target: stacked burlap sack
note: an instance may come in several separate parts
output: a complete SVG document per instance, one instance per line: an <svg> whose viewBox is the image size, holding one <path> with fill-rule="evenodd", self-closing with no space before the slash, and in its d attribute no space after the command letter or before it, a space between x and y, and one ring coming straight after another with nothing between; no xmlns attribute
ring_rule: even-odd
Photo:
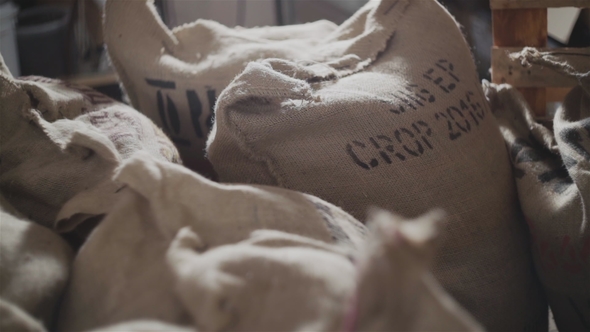
<svg viewBox="0 0 590 332"><path fill-rule="evenodd" d="M0 331L31 331L40 332L53 325L59 302L68 280L70 265L73 257L71 248L59 236L48 229L27 220L14 209L0 193Z"/></svg>
<svg viewBox="0 0 590 332"><path fill-rule="evenodd" d="M365 231L363 225L336 207L303 194L278 188L222 185L210 181L182 167L159 162L144 155L136 155L120 171L115 179L126 186L119 203L95 230L77 255L73 268L72 280L64 300L58 330L78 331L134 319L149 318L178 323L188 323L186 311L174 291L174 278L165 261L165 253L171 241L181 228L189 226L201 237L201 250L242 241L256 229L273 229L330 243L334 242L351 249L358 247L362 242ZM211 304L209 300L203 299L203 304Z"/></svg>
<svg viewBox="0 0 590 332"><path fill-rule="evenodd" d="M590 329L590 138L590 61L582 56L566 61L551 52L541 52L531 49L526 49L520 53L511 55L514 59L525 64L536 64L578 78L580 84L569 93L553 118L553 131L536 122L529 106L517 90L507 85L485 84L485 92L490 101L510 153L520 201L530 232L535 265L542 282L559 331L582 331Z"/></svg>
<svg viewBox="0 0 590 332"><path fill-rule="evenodd" d="M156 160L144 154L138 154L125 163L116 176L116 180L126 184L122 197L81 249L74 262L71 281L62 305L57 331L82 331L109 325L123 327L124 322L148 319L208 331L291 331L302 330L325 331L343 330L356 331L392 330L415 331L438 329L452 331L478 331L482 328L444 292L428 271L440 220L439 214L427 215L414 222L406 222L385 212L375 213L372 232L366 238L364 226L336 207L304 194L274 187L216 184L180 166ZM133 324L158 324L146 322Z"/></svg>
<svg viewBox="0 0 590 332"><path fill-rule="evenodd" d="M323 38L336 29L336 25L327 21L319 21L314 23L281 27L264 27L251 29L229 28L213 21L201 20L169 30L161 20L151 0L140 0L126 1L110 0L106 2L104 26L105 39L110 57L133 107L141 111L163 128L176 144L186 166L208 175L212 174L209 163L204 157L205 143L213 122L214 103L221 92L250 61L268 58L307 59L308 49L322 42Z"/></svg>
<svg viewBox="0 0 590 332"><path fill-rule="evenodd" d="M489 330L547 330L547 305L533 269L525 225L519 208L512 167L500 130L480 86L468 48L454 20L435 0L372 0L339 28L327 22L284 28L231 29L206 20L169 31L158 20L150 0L107 1L105 25L109 51L133 105L164 127L194 169L202 166L204 142L213 119L210 112L219 93L212 132L207 141L207 153L222 181L275 186L216 184L171 162L179 162L174 146L145 116L88 89L39 78L14 79L2 65L0 74L1 154L0 190L17 209L36 222L65 231L97 216L106 215L75 257L71 278L60 312L56 330L179 329L190 326L200 330L479 330L470 313ZM567 206L583 213L569 225L568 242L583 247L560 247L571 257L588 258L584 242L587 222L583 188L566 198ZM437 206L450 214L435 254L430 243L435 232L431 216L422 221L402 225L387 213L365 214L371 204L414 218ZM569 176L584 185L585 160L570 155L585 150L584 122L565 117L576 124L563 130L569 149L563 163L582 170ZM51 327L43 315L9 297L0 307L1 316L34 329ZM557 322L571 316L584 300L568 290L548 286L547 279L583 281L583 273L572 279L541 273L552 304L569 302ZM543 264L538 252L557 246L533 236L537 268ZM374 220L373 233L365 240L365 228L356 220ZM45 287L57 293L62 278ZM434 277L426 271L431 259Z"/></svg>
<svg viewBox="0 0 590 332"><path fill-rule="evenodd" d="M215 111L215 122L207 143L207 154L222 182L253 183L278 186L312 194L341 207L359 220L365 220L366 209L373 204L412 218L434 207L443 208L451 216L434 263L434 274L444 287L488 329L494 331L547 329L547 306L533 266L525 224L520 211L510 161L500 132L481 88L469 50L455 21L436 1L383 0L370 2L316 45L308 47L304 60L268 59L250 63L219 96Z"/></svg>
<svg viewBox="0 0 590 332"><path fill-rule="evenodd" d="M339 28L324 22L295 27L232 29L204 19L169 31L158 18L150 0L116 1L107 1L105 25L109 53L133 104L166 128L180 147L184 160L204 158L201 152L210 117L204 109L211 108L218 94L213 131L208 140L207 153L222 181L273 185L310 193L341 207L363 221L367 207L373 204L409 216L416 216L433 207L442 207L450 213L452 219L435 262L435 275L455 297L491 330L542 330L546 328L546 305L532 266L526 230L519 209L509 161L500 132L483 95L468 48L454 20L435 0L416 1L398 0L372 1ZM249 62L261 58L275 58L258 62Z"/></svg>
<svg viewBox="0 0 590 332"><path fill-rule="evenodd" d="M177 150L164 133L146 117L130 107L115 101L89 88L56 80L38 77L13 78L0 57L0 146L0 190L14 207L30 219L45 226L63 231L71 230L79 223L93 216L107 213L116 198L121 185L111 180L115 168L137 151L145 151L159 159L180 162ZM67 218L70 223L54 223Z"/></svg>
<svg viewBox="0 0 590 332"><path fill-rule="evenodd" d="M109 211L116 200L122 185L112 180L115 169L135 152L143 151L160 160L180 161L176 148L161 131L147 118L128 106L117 102L91 89L55 80L38 77L13 78L0 55L0 193L2 209L0 219L0 330L5 331L40 331L52 328L60 299L68 281L72 249L60 236L51 230L69 231L82 222L98 218ZM68 220L61 223L56 220Z"/></svg>

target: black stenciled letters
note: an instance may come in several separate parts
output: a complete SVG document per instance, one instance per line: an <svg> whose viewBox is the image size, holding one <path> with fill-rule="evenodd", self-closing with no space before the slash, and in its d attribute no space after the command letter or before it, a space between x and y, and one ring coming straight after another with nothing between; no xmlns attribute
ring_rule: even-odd
<svg viewBox="0 0 590 332"><path fill-rule="evenodd" d="M167 89L172 90L176 89L176 82L151 79L146 79L146 83L151 86L159 88L157 92L157 102L158 112L160 116L164 130L170 134L179 134L180 130L179 120L177 121L178 115L175 104L167 94L166 99L167 105L165 105L164 96L161 90ZM168 122L173 122L178 122L178 125L173 132L170 127ZM172 112L174 114L169 114L168 112ZM170 116L170 121L167 120ZM173 116L176 119L172 120Z"/></svg>
<svg viewBox="0 0 590 332"><path fill-rule="evenodd" d="M515 173L516 179L522 179L527 173L518 165L529 163L542 163L550 169L540 174L536 177L539 182L547 186L551 186L551 190L555 193L560 194L566 191L574 182L569 175L566 167L561 165L556 161L552 161L555 157L547 150L535 141L534 137L530 137L530 141L518 137L510 146L510 155Z"/></svg>
<svg viewBox="0 0 590 332"><path fill-rule="evenodd" d="M435 68L431 68L426 71L422 76L435 84L441 88L445 93L449 93L456 88L456 83L460 82L459 78L454 74L454 65L445 59L441 59L434 64ZM446 81L450 81L449 85L445 83L445 78L443 78L441 72L443 72L447 75Z"/></svg>
<svg viewBox="0 0 590 332"><path fill-rule="evenodd" d="M362 149L366 148L366 145L360 142L356 141L352 141L352 143L347 144L346 151L356 164L365 169L370 170L370 166L365 163L363 163L354 151L353 146L353 145L357 147L364 148ZM378 165L378 161L376 159L372 159L370 164Z"/></svg>
<svg viewBox="0 0 590 332"><path fill-rule="evenodd" d="M587 149L590 144L590 119L586 119L582 121L580 128L567 128L563 130L559 133L561 139L586 160L590 161L590 151ZM589 142L588 145L582 144L584 140L584 136L586 136Z"/></svg>
<svg viewBox="0 0 590 332"><path fill-rule="evenodd" d="M171 96L165 93L166 90L176 90L177 86L175 82L146 78L146 83L150 86L158 88L156 95L158 111L165 132L169 134L174 142L186 146L190 146L190 141L178 137L181 133L181 123L179 111L174 101ZM196 136L199 138L204 138L206 134L201 125L201 118L203 115L203 106L196 90L190 89L185 91L189 109L189 114L191 118L191 123ZM216 90L207 86L207 98L209 103L210 113L205 121L208 129L211 130L213 119L213 113L216 100Z"/></svg>
<svg viewBox="0 0 590 332"><path fill-rule="evenodd" d="M393 144L392 145L393 141L390 137L383 135L377 135L376 138L382 141L386 142L385 150L386 150L401 161L405 161L406 157L402 154L395 151ZM389 164L393 163L392 162L387 153L383 151L380 151L380 154L385 161Z"/></svg>
<svg viewBox="0 0 590 332"><path fill-rule="evenodd" d="M421 143L417 140L415 140L416 145L416 149L410 149L407 145L403 143L402 135L406 135L407 136L411 139L415 139L415 135L409 130L405 128L400 128L394 132L394 135L396 139L402 146L405 151L411 155L417 157L423 154L424 153L424 149Z"/></svg>
<svg viewBox="0 0 590 332"><path fill-rule="evenodd" d="M407 84L404 88L388 94L401 102L401 103L394 108L390 109L389 111L395 114L401 114L406 112L406 108L416 110L420 107L424 106L428 103L433 103L437 100L432 93L426 89L420 87L416 84Z"/></svg>
<svg viewBox="0 0 590 332"><path fill-rule="evenodd" d="M202 114L202 105L195 90L186 90L186 94L188 102L192 125L196 135L200 138L204 138L204 134L200 122L200 118Z"/></svg>
<svg viewBox="0 0 590 332"><path fill-rule="evenodd" d="M441 112L435 114L435 118L437 121L443 118L447 121L449 134L449 138L452 140L455 140L461 137L461 132L457 130L457 131L454 130L453 123L445 113Z"/></svg>
<svg viewBox="0 0 590 332"><path fill-rule="evenodd" d="M485 114L484 109L478 101L474 100L473 101L474 93L471 91L466 91L465 101L462 100L461 101L462 104L465 104L465 102L471 107L470 114L476 123L478 125L479 125L479 121L477 119L478 117L481 121L485 118Z"/></svg>
<svg viewBox="0 0 590 332"><path fill-rule="evenodd" d="M180 134L180 120L178 112L176 106L172 100L169 96L166 96L167 102L167 108L170 121L170 123L172 130L176 135Z"/></svg>
<svg viewBox="0 0 590 332"><path fill-rule="evenodd" d="M378 158L379 157L387 164L392 164L394 160L405 161L410 157L419 157L424 154L427 148L431 150L434 149L428 138L432 136L433 132L429 125L424 121L420 120L411 124L409 128L401 127L393 131L393 135L394 139L386 135L376 135L367 139L369 143L367 144L363 142L355 140L346 145L346 153L352 158L353 162L364 169L369 170L380 165ZM372 154L374 157L367 162L363 161L355 151L355 149L361 149L366 153ZM396 141L400 146L399 150L393 145ZM404 150L407 155L403 154Z"/></svg>
<svg viewBox="0 0 590 332"><path fill-rule="evenodd" d="M421 136L422 140L426 145L428 148L433 149L432 145L430 143L426 137L426 136L431 137L432 135L432 130L426 122L420 120L412 124L412 126L417 134ZM423 136L421 129L420 131L420 129L421 126L425 131Z"/></svg>
<svg viewBox="0 0 590 332"><path fill-rule="evenodd" d="M446 112L439 112L435 114L435 118L437 121L443 119L447 121L450 140L455 140L461 137L463 133L467 134L471 132L472 127L471 123L465 114L469 114L476 126L480 126L480 121L485 118L485 114L484 109L481 104L473 99L474 94L472 91L468 91L463 99L459 99L459 107L453 106L447 107Z"/></svg>
<svg viewBox="0 0 590 332"><path fill-rule="evenodd" d="M462 112L457 108L453 106L450 107L446 109L449 116L456 124L458 128L462 131L468 134L471 130L471 126L469 122L464 116ZM462 117L463 121L460 121L456 116ZM463 122L464 120L464 125L463 126Z"/></svg>

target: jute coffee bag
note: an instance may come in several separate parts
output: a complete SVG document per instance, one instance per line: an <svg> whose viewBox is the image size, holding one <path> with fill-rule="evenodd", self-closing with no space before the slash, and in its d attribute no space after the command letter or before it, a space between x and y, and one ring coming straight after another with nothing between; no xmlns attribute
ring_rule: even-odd
<svg viewBox="0 0 590 332"><path fill-rule="evenodd" d="M302 25L279 27L267 27L247 29L239 27L229 28L213 21L201 20L178 27L171 31L162 22L153 5L153 0L136 0L130 1L108 0L105 9L104 31L110 57L133 106L145 114L164 129L179 149L185 164L190 168L207 173L210 166L204 158L205 143L212 124L213 110L217 96L250 61L267 58L307 59L307 50L335 29L336 25L326 20Z"/></svg>
<svg viewBox="0 0 590 332"><path fill-rule="evenodd" d="M344 250L352 251L363 242L365 227L349 215L342 219L344 212L330 204L297 192L272 187L216 184L181 166L158 160L142 152L127 160L114 179L127 187L118 193L117 204L93 232L76 257L73 267L72 279L62 306L58 327L58 331L79 331L136 319L153 319L184 325L189 317L174 293L171 271L167 267L165 259L166 250L179 229L189 226L198 233L204 247L210 248L247 239L252 231L259 229L271 229L285 231L328 243L333 243Z"/></svg>
<svg viewBox="0 0 590 332"><path fill-rule="evenodd" d="M0 189L16 209L32 220L52 228L55 218L69 217L73 224L63 226L62 230L70 229L90 216L102 214L108 211L120 185L112 181L113 171L120 163L138 151L144 151L161 160L180 161L176 148L164 134L147 118L130 107L115 101L89 88L51 79L36 77L13 78L8 71L1 71L0 76L0 159ZM78 200L64 207L65 203L78 193ZM60 209L63 216L58 216Z"/></svg>
<svg viewBox="0 0 590 332"><path fill-rule="evenodd" d="M208 156L223 182L252 183L274 185L313 194L340 207L362 221L368 207L373 204L412 218L434 207L443 208L451 217L435 262L434 273L443 286L489 330L542 330L547 328L547 308L534 273L524 224L520 217L510 163L502 138L482 91L469 50L455 21L435 0L384 0L370 2L316 47L307 49L308 57L314 60L307 63L273 59L252 63L222 92L217 102L214 127L208 141Z"/></svg>
<svg viewBox="0 0 590 332"><path fill-rule="evenodd" d="M69 279L70 265L73 258L72 251L65 241L56 234L46 228L6 212L5 205L0 195L0 326L3 331L41 331L52 326L61 296Z"/></svg>
<svg viewBox="0 0 590 332"><path fill-rule="evenodd" d="M337 331L338 317L343 317L346 309L344 305L352 296L356 283L354 266L344 253L326 243L309 238L278 231L257 231L246 241L220 246L202 253L198 252L202 247L198 233L193 233L188 227L181 230L168 251L168 259L176 280L176 292L191 315L198 331Z"/></svg>
<svg viewBox="0 0 590 332"><path fill-rule="evenodd" d="M180 231L168 250L167 257L176 279L176 292L193 318L196 328L206 331L477 331L482 331L481 327L447 295L429 273L430 259L434 251L433 239L439 234L436 229L440 220L438 214L431 214L409 221L379 210L370 220L372 231L362 247L354 255L354 262L338 247L313 239L278 231L262 230L253 232L247 240L201 252L202 244L199 235L187 227Z"/></svg>
<svg viewBox="0 0 590 332"><path fill-rule="evenodd" d="M484 330L441 286L432 275L431 269L435 253L439 250L438 241L443 233L443 212L433 211L410 221L386 211L373 210L369 217L369 236L356 258L357 271L357 288L341 330L346 331L478 331Z"/></svg>
<svg viewBox="0 0 590 332"><path fill-rule="evenodd" d="M554 132L536 122L529 106L517 90L507 85L485 84L486 94L490 101L510 153L520 201L531 235L533 255L537 270L545 289L559 331L580 331L590 329L590 135L590 61L581 56L579 63L571 60L567 63L549 53L542 53L528 49L519 54L515 54L513 58L526 62L541 64L547 68L553 68L578 78L581 84L570 92L555 115L553 122Z"/></svg>

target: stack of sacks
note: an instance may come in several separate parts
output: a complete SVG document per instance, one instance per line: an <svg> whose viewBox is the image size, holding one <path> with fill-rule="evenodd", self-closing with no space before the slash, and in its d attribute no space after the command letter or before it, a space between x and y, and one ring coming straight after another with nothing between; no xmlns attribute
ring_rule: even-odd
<svg viewBox="0 0 590 332"><path fill-rule="evenodd" d="M168 261L173 269L176 282L176 291L190 313L197 328L206 331L476 331L483 331L479 324L446 294L428 271L433 250L432 240L436 234L437 215L432 214L411 222L406 222L384 211L378 211L371 219L372 232L355 258L357 267L337 248L322 242L278 231L255 231L247 240L231 245L225 245L203 253L198 252L203 246L202 239L188 228L181 230L168 251Z"/></svg>
<svg viewBox="0 0 590 332"><path fill-rule="evenodd" d="M128 186L122 193L122 198L92 234L75 259L72 279L62 306L57 331L101 330L102 326L111 326L103 331L163 326L184 331L180 326L191 326L200 331L285 331L308 330L323 331L346 330L372 331L376 329L407 331L433 330L480 331L481 327L445 293L428 272L440 216L432 214L412 223L403 222L385 212L374 213L374 230L366 238L364 226L334 206L303 194L273 187L216 184L179 166L139 154L127 162L115 177Z"/></svg>
<svg viewBox="0 0 590 332"><path fill-rule="evenodd" d="M128 106L117 102L89 88L50 79L35 77L13 78L0 57L0 160L0 190L14 207L31 220L52 228L55 220L66 218L72 223L61 225L60 231L67 231L90 217L106 213L117 198L121 184L112 181L113 172L120 163L138 151L144 151L161 160L180 162L177 150L167 137L147 118Z"/></svg>
<svg viewBox="0 0 590 332"><path fill-rule="evenodd" d="M201 20L178 27L171 31L162 22L151 0L138 0L130 1L108 0L105 9L104 31L110 57L133 106L142 112L164 129L178 147L186 166L205 174L213 174L204 156L205 143L213 121L213 110L217 96L250 61L267 58L308 59L308 50L322 42L323 38L335 30L336 25L326 20L308 24L282 27L266 27L250 29L226 27L214 21Z"/></svg>
<svg viewBox="0 0 590 332"><path fill-rule="evenodd" d="M279 188L258 186L222 185L214 183L183 167L157 160L141 152L127 161L115 177L116 181L127 187L120 192L120 198L113 209L95 229L75 258L71 282L63 302L58 327L58 331L80 331L116 323L146 318L186 325L189 317L173 290L173 274L167 269L164 257L169 244L180 229L189 225L201 237L203 247L211 248L244 240L256 229L268 229L282 231L329 243L351 252L362 243L366 230L362 224L338 208L311 196Z"/></svg>
<svg viewBox="0 0 590 332"><path fill-rule="evenodd" d="M419 215L433 207L444 208L451 216L434 264L434 274L444 287L489 330L547 330L547 306L533 268L525 224L520 212L510 163L502 137L479 83L469 49L452 17L434 0L375 0L370 2L317 45L306 49L306 62L271 59L251 63L220 95L216 105L214 126L208 140L207 153L222 182L274 185L312 194L341 207L359 220L364 220L368 205L374 205L411 217Z"/></svg>
<svg viewBox="0 0 590 332"><path fill-rule="evenodd" d="M55 316L61 296L67 284L71 262L73 257L70 247L56 234L46 228L26 220L0 196L0 331L44 331L53 326Z"/></svg>
<svg viewBox="0 0 590 332"><path fill-rule="evenodd" d="M545 290L558 328L563 331L580 331L590 329L590 130L590 62L580 57L579 62L560 59L547 53L542 53L526 48L522 53L514 55L518 60L542 65L547 68L553 68L579 78L581 84L569 93L554 117L554 132L535 122L533 114L523 97L515 88L505 85L486 84L485 88L510 153L520 200L531 234L534 261Z"/></svg>

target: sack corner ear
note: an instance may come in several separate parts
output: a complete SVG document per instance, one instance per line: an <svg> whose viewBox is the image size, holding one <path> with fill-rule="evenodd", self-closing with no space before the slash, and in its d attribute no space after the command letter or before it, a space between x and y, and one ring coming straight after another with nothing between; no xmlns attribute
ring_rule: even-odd
<svg viewBox="0 0 590 332"><path fill-rule="evenodd" d="M66 233L72 231L81 224L88 220L100 216L82 213L76 213L72 215L67 217L58 217L54 223L53 228L56 232L61 233Z"/></svg>

